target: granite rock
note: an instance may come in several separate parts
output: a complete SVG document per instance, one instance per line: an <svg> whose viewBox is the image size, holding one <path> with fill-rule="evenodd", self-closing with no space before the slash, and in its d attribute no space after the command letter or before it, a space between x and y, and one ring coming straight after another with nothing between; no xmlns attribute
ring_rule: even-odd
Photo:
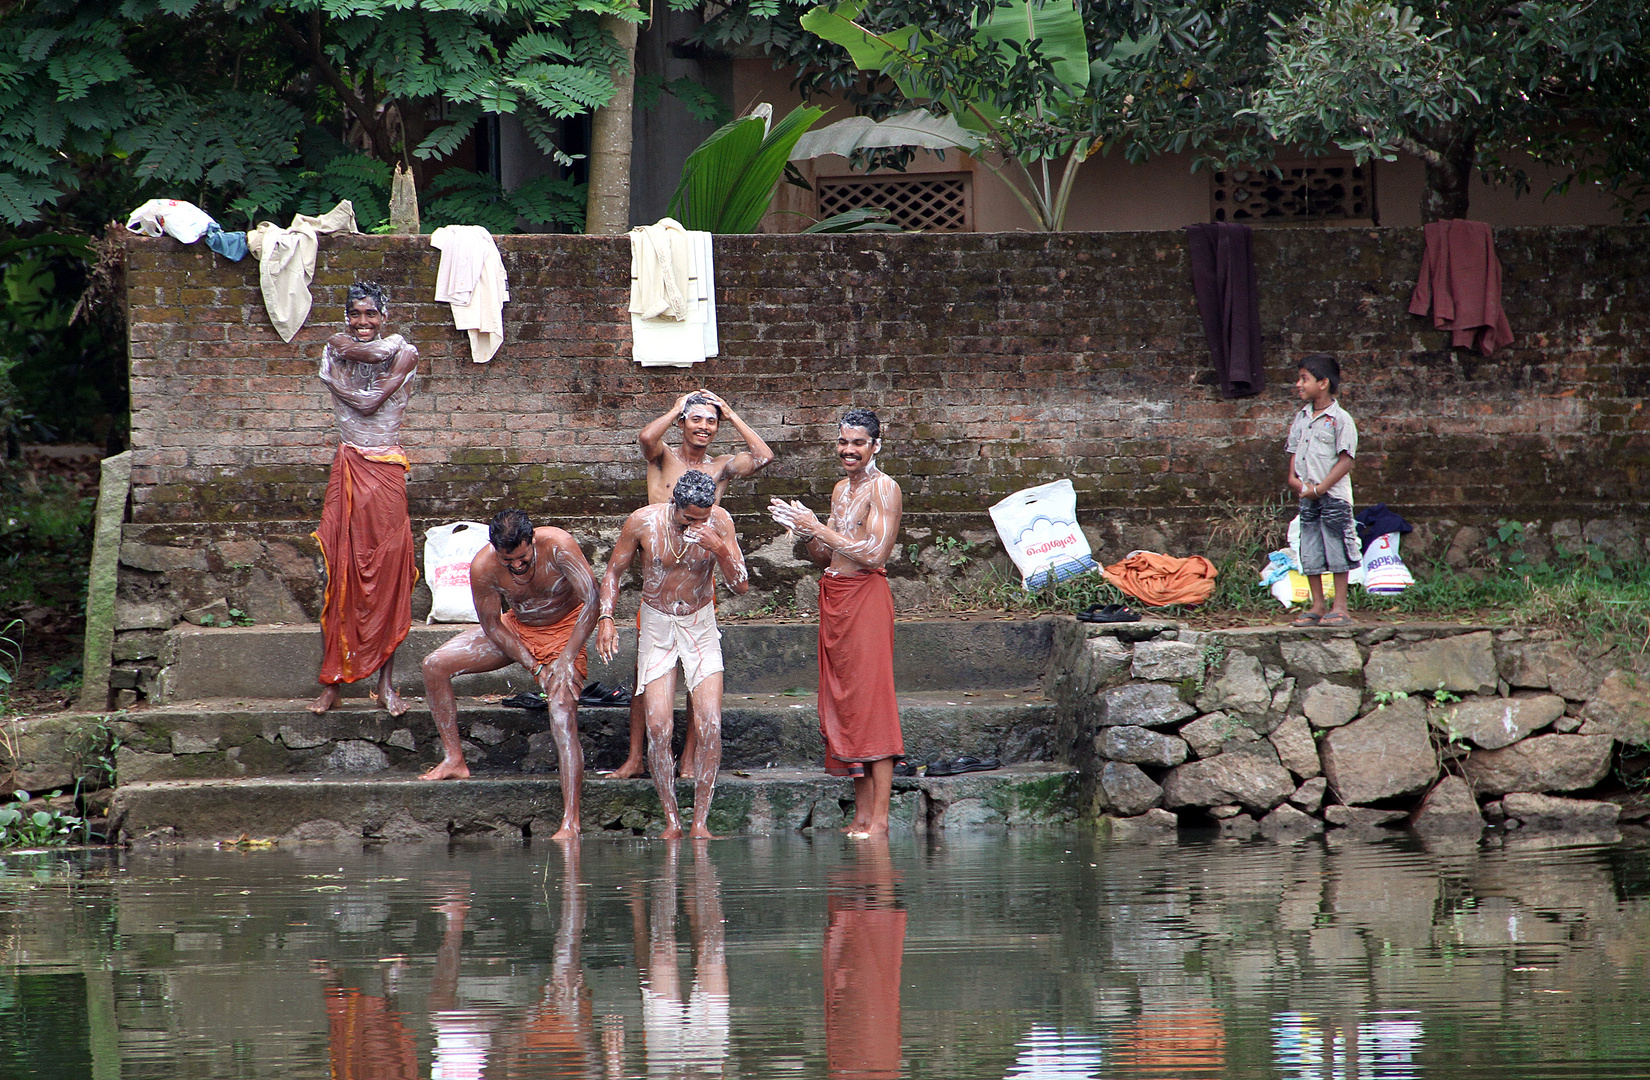
<svg viewBox="0 0 1650 1080"><path fill-rule="evenodd" d="M1217 676L1207 683L1197 698L1197 706L1200 711L1209 712L1218 710L1249 715L1262 715L1270 708L1273 696L1258 658L1248 653L1236 650L1228 652Z"/></svg>
<svg viewBox="0 0 1650 1080"><path fill-rule="evenodd" d="M1297 676L1323 676L1361 672L1364 661L1355 641L1350 637L1331 637L1311 636L1299 641L1280 641L1280 649L1287 669Z"/></svg>
<svg viewBox="0 0 1650 1080"><path fill-rule="evenodd" d="M1127 817L1138 815L1160 804L1163 797L1163 789L1149 778L1138 766L1124 762L1108 761L1101 768L1097 782L1102 801L1107 808Z"/></svg>
<svg viewBox="0 0 1650 1080"><path fill-rule="evenodd" d="M1136 679L1172 682L1199 678L1203 675L1204 665L1203 651L1199 646L1178 641L1159 641L1140 642L1134 647L1131 677Z"/></svg>
<svg viewBox="0 0 1650 1080"><path fill-rule="evenodd" d="M1096 723L1101 726L1128 726L1155 727L1171 724L1196 714L1197 710L1183 701L1173 686L1160 683L1132 683L1110 688L1099 695Z"/></svg>
<svg viewBox="0 0 1650 1080"><path fill-rule="evenodd" d="M1163 804L1170 809L1186 806L1202 807L1236 803L1251 811L1264 813L1287 799L1295 790L1295 782L1286 769L1251 754L1222 754L1217 756L1183 764L1170 771L1163 781Z"/></svg>
<svg viewBox="0 0 1650 1080"><path fill-rule="evenodd" d="M1502 799L1503 810L1509 822L1516 821L1526 830L1554 831L1605 832L1616 829L1621 807L1614 802L1569 799L1528 792L1511 792Z"/></svg>
<svg viewBox="0 0 1650 1080"><path fill-rule="evenodd" d="M1441 688L1457 694L1474 693L1489 695L1495 692L1498 677L1493 637L1489 630L1408 643L1392 641L1374 646L1364 672L1366 688L1372 692L1399 692L1432 691Z"/></svg>
<svg viewBox="0 0 1650 1080"><path fill-rule="evenodd" d="M1451 774L1441 779L1426 795L1411 822L1411 828L1421 834L1436 835L1454 833L1480 833L1484 827L1485 821L1471 790L1461 777Z"/></svg>
<svg viewBox="0 0 1650 1080"><path fill-rule="evenodd" d="M1337 727L1351 722L1357 715L1361 702L1362 694L1358 689L1327 682L1320 682L1308 688L1302 697L1301 704L1302 712L1314 727L1323 728Z"/></svg>
<svg viewBox="0 0 1650 1080"><path fill-rule="evenodd" d="M1564 699L1552 694L1500 698L1473 698L1428 710L1429 720L1438 730L1465 737L1480 748L1491 750L1509 746L1557 720L1565 711Z"/></svg>
<svg viewBox="0 0 1650 1080"><path fill-rule="evenodd" d="M1305 779L1317 776L1322 772L1317 746L1311 727L1304 717L1287 717L1267 738L1277 753L1279 762L1298 778Z"/></svg>
<svg viewBox="0 0 1650 1080"><path fill-rule="evenodd" d="M1582 724L1579 730L1582 735L1610 734L1623 743L1641 744L1650 743L1650 682L1633 673L1617 669L1612 671L1605 677L1580 713Z"/></svg>
<svg viewBox="0 0 1650 1080"><path fill-rule="evenodd" d="M1556 734L1529 738L1503 749L1475 752L1463 760L1462 768L1474 791L1479 794L1502 794L1510 792L1543 792L1584 790L1601 781L1609 772L1614 740L1610 735L1573 735Z"/></svg>
<svg viewBox="0 0 1650 1080"><path fill-rule="evenodd" d="M1188 758L1189 747L1183 739L1136 726L1105 727L1097 737L1097 751L1103 757L1114 761L1165 767L1170 767L1184 762Z"/></svg>
<svg viewBox="0 0 1650 1080"><path fill-rule="evenodd" d="M1321 806L1327 790L1327 780L1321 776L1315 776L1303 782L1289 798L1290 803L1306 813L1317 813Z"/></svg>
<svg viewBox="0 0 1650 1080"><path fill-rule="evenodd" d="M1331 730L1320 744L1320 757L1329 786L1343 803L1357 805L1417 792L1429 785L1438 773L1438 760L1427 729L1424 706L1416 697L1397 701L1348 725Z"/></svg>

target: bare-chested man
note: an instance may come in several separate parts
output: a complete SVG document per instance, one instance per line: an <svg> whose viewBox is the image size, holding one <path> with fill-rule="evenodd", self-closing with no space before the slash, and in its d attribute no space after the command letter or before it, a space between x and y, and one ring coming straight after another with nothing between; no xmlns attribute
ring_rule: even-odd
<svg viewBox="0 0 1650 1080"><path fill-rule="evenodd" d="M648 503L655 504L667 502L679 477L689 470L704 472L714 481L718 505L733 479L751 476L775 460L774 452L717 394L701 389L679 397L672 407L646 426L637 436L647 463ZM644 767L644 711L641 686L636 686L631 705L629 750L626 761L609 775L619 779L641 775ZM710 458L708 450L724 418L746 442L746 450ZM687 710L688 726L682 759L683 778L688 777L695 752L692 697ZM672 425L682 429L681 449L673 449L663 440Z"/></svg>
<svg viewBox="0 0 1650 1080"><path fill-rule="evenodd" d="M346 332L333 335L326 344L318 376L330 391L341 437L332 468L316 536L328 571L321 621L324 653L318 680L325 688L309 708L319 714L339 703L339 684L379 674L374 699L396 717L408 711L393 687L394 654L410 629L412 591L417 571L406 493L407 458L400 445L399 434L416 374L418 351L399 334L380 337L388 306L383 288L370 281L349 286L346 303Z"/></svg>
<svg viewBox="0 0 1650 1080"><path fill-rule="evenodd" d="M597 647L606 662L615 655L617 638L613 612L621 581L640 553L643 583L638 635L638 677L646 712L648 765L666 817L665 839L680 838L683 832L675 791L676 771L671 749L676 664L682 664L690 697L696 747L693 759L682 763L696 783L692 837L709 837L708 816L721 755L720 725L723 687L723 662L714 608L715 568L732 593L744 594L750 585L730 515L717 505L715 483L704 471L688 470L677 480L669 502L649 505L629 515L609 560L600 591L601 611Z"/></svg>
<svg viewBox="0 0 1650 1080"><path fill-rule="evenodd" d="M884 568L895 546L902 512L902 493L897 483L877 468L874 455L880 450L880 422L871 410L855 408L842 415L835 452L847 475L834 488L829 519L823 524L802 503L773 499L769 507L774 520L807 541L807 555L825 569L820 581L819 668L819 717L826 750L827 772L854 777L855 817L845 831L857 838L887 833L893 766L904 750L893 678L893 603Z"/></svg>
<svg viewBox="0 0 1650 1080"><path fill-rule="evenodd" d="M597 618L597 593L592 570L572 537L560 528L534 527L523 511L511 508L496 514L489 524L489 544L473 558L469 580L480 627L460 634L424 659L422 667L429 706L440 735L444 758L422 776L422 780L469 777L457 728L457 711L452 679L455 675L497 670L515 662L530 672L541 688L548 704L551 733L557 747L564 808L561 828L552 837L558 839L578 834L584 756L576 729L577 700L587 669L584 647Z"/></svg>

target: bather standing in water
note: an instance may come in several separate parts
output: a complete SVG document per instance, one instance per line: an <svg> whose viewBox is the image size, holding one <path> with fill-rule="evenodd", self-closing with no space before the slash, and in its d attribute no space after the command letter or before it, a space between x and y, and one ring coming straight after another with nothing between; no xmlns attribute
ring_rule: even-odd
<svg viewBox="0 0 1650 1080"><path fill-rule="evenodd" d="M683 760L696 783L692 836L709 838L708 816L721 754L721 717L724 667L713 602L717 567L728 588L737 595L749 590L748 574L729 514L715 504L716 486L707 474L689 469L675 483L670 502L646 506L628 517L608 564L601 586L597 648L604 661L611 661L618 643L613 613L621 581L640 554L643 582L638 635L637 684L643 687L648 739L648 765L666 817L665 839L683 836L675 789L676 772L671 753L676 664L681 662L693 710L697 741L692 761Z"/></svg>
<svg viewBox="0 0 1650 1080"><path fill-rule="evenodd" d="M398 438L417 370L418 351L399 334L380 337L388 306L384 290L373 281L351 284L346 297L346 332L333 335L326 343L318 376L330 392L341 438L332 467L316 536L328 572L322 611L323 657L318 680L325 688L309 708L318 715L338 705L340 684L379 674L374 699L396 717L408 711L392 685L395 654L411 625L411 595L417 571L406 493L406 475L410 465Z"/></svg>
<svg viewBox="0 0 1650 1080"><path fill-rule="evenodd" d="M877 468L875 455L880 449L880 422L872 411L855 407L842 415L835 454L847 475L834 488L829 519L823 524L802 503L774 498L769 507L774 520L805 540L808 558L826 569L820 580L819 667L819 716L828 773L853 777L856 815L845 831L854 839L887 834L894 763L904 752L893 675L893 603L885 566L895 547L902 511L902 493L896 482Z"/></svg>
<svg viewBox="0 0 1650 1080"><path fill-rule="evenodd" d="M476 554L470 569L471 591L480 626L457 635L423 660L423 672L430 709L441 739L444 759L420 778L428 780L469 777L457 728L457 706L451 679L456 675L497 670L516 662L531 673L543 691L549 710L551 732L557 747L564 811L561 827L552 838L560 839L578 834L584 756L576 731L577 700L588 667L584 647L596 620L596 588L592 570L573 538L561 528L535 527L523 511L512 508L497 513L489 524L489 545Z"/></svg>
<svg viewBox="0 0 1650 1080"><path fill-rule="evenodd" d="M775 460L775 453L720 396L702 388L678 398L671 408L644 427L637 437L647 464L648 503L657 504L669 501L676 481L688 470L704 472L715 482L717 506L733 479L751 476ZM644 767L644 720L643 687L635 686L630 713L630 743L626 761L608 775L621 779L640 776ZM735 428L747 445L744 451L712 457L707 452L724 419ZM682 758L682 777L688 778L696 748L691 696L687 708L687 727ZM672 424L681 429L681 448L671 448L664 439Z"/></svg>

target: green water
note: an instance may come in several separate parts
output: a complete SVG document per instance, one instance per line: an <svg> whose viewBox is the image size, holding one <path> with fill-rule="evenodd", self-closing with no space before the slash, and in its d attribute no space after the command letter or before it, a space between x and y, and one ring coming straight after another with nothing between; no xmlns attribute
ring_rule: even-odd
<svg viewBox="0 0 1650 1080"><path fill-rule="evenodd" d="M294 1077L385 1078L623 1077L1064 1078L1617 1078L1650 1076L1650 853L1644 846L1429 851L1411 842L1175 842L1108 845L1075 833L1027 831L860 845L835 836L727 840L700 846L594 838L569 851L553 843L287 849L4 857L0 869L0 1078Z"/></svg>

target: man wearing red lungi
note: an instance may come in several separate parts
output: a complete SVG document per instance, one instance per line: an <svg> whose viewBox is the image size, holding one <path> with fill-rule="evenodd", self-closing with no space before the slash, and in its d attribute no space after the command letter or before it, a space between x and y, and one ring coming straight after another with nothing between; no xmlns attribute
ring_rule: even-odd
<svg viewBox="0 0 1650 1080"><path fill-rule="evenodd" d="M416 373L418 353L400 334L380 337L388 306L383 288L372 282L357 282L347 290L346 332L331 336L323 353L319 376L331 394L342 438L332 466L317 537L328 572L321 621L324 651L318 680L325 688L309 708L319 714L339 703L339 684L379 674L374 699L394 716L408 711L393 687L393 656L411 627L411 595L417 572L406 492L407 458L399 444L399 433Z"/></svg>
<svg viewBox="0 0 1650 1080"><path fill-rule="evenodd" d="M893 678L893 604L885 568L896 542L902 511L902 494L898 484L876 467L875 455L880 449L880 422L871 410L855 408L842 415L836 453L847 475L834 487L830 517L823 525L802 503L772 499L769 510L776 521L807 541L808 556L825 570L820 582L819 669L819 716L829 772L854 778L856 815L845 831L854 838L887 833L893 766L904 750Z"/></svg>

